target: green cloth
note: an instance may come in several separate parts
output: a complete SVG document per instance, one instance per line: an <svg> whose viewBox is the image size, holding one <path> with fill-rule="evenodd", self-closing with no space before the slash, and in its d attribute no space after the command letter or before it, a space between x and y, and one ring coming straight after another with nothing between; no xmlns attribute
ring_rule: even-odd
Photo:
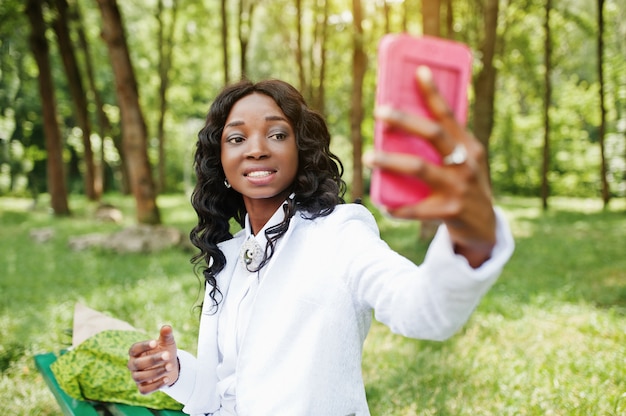
<svg viewBox="0 0 626 416"><path fill-rule="evenodd" d="M90 337L75 348L62 355L51 365L51 369L55 376L60 386L67 394L75 399L119 403L156 409L163 409L180 410L183 406L163 392L159 391L146 395L141 394L132 378L127 366L129 348L134 343L145 339L147 335L136 331L114 330L105 330Z"/></svg>

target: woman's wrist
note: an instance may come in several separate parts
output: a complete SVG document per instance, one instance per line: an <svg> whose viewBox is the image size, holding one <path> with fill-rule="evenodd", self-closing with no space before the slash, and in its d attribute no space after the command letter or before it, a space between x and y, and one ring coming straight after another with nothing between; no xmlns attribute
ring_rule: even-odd
<svg viewBox="0 0 626 416"><path fill-rule="evenodd" d="M454 244L454 252L465 257L471 267L475 269L479 267L491 258L492 251L496 244L470 245L472 246L462 246L458 244Z"/></svg>
<svg viewBox="0 0 626 416"><path fill-rule="evenodd" d="M176 378L172 383L167 386L170 387L174 386L179 379L180 377L181 366L180 365L180 360L178 356L176 358L177 367L177 371L176 374L177 374Z"/></svg>

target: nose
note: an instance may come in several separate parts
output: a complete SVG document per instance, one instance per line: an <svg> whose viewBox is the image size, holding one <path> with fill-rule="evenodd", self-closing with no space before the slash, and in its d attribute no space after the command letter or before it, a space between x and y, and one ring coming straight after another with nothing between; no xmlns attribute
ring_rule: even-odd
<svg viewBox="0 0 626 416"><path fill-rule="evenodd" d="M248 138L247 142L248 146L246 150L246 157L252 159L261 159L269 157L269 150L266 138L261 135L256 135Z"/></svg>

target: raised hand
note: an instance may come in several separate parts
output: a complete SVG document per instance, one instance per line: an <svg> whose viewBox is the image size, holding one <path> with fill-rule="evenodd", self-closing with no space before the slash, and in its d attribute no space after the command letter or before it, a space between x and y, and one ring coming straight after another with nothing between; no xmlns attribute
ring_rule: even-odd
<svg viewBox="0 0 626 416"><path fill-rule="evenodd" d="M472 267L478 267L489 258L495 243L496 222L492 202L491 190L484 147L474 136L456 121L452 112L434 84L430 70L426 67L420 67L416 74L418 86L430 109L433 119L428 119L387 107L377 108L374 116L391 126L420 136L430 141L442 156L444 163L440 166L429 163L416 156L405 154L378 152L371 152L364 156L364 163L369 166L418 177L430 186L432 194L426 199L415 205L402 207L388 211L394 217L426 220L435 219L442 220L447 226L456 252L466 257Z"/></svg>
<svg viewBox="0 0 626 416"><path fill-rule="evenodd" d="M177 349L172 328L166 325L161 328L158 340L150 340L136 343L131 346L129 350L129 360L127 366L131 373L133 379L137 385L139 390L142 394L147 394L155 391L162 387L174 384L178 378L180 369L177 357Z"/></svg>

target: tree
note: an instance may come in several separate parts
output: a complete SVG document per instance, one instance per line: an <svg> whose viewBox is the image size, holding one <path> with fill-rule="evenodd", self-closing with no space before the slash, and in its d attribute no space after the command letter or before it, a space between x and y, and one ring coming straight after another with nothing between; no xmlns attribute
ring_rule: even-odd
<svg viewBox="0 0 626 416"><path fill-rule="evenodd" d="M96 169L96 175L100 178L95 181L96 186L100 185L102 189L98 192L102 192L106 189L104 170L106 164L104 148L108 136L113 134L113 130L111 122L104 109L105 105L102 92L97 86L92 55L87 36L84 29L83 18L77 3L74 7L77 34L79 47L83 56L90 93L94 100L97 125L97 131L101 139L101 152L98 169ZM114 135L112 141L120 157L120 165L121 187L123 193L129 193L130 185L128 177L128 170L126 160L119 135Z"/></svg>
<svg viewBox="0 0 626 416"><path fill-rule="evenodd" d="M320 0L315 4L321 3L322 12L320 17L319 8L318 8L314 37L315 50L317 50L317 69L317 88L313 87L314 82L313 78L311 83L312 91L312 103L313 107L323 114L325 113L325 85L327 58L328 19L329 15L330 0ZM316 72L314 67L315 59L311 59L311 71L312 77Z"/></svg>
<svg viewBox="0 0 626 416"><path fill-rule="evenodd" d="M250 35L252 30L253 15L256 2L253 1L239 0L239 16L238 31L240 46L240 58L241 78L247 78L247 50L250 39Z"/></svg>
<svg viewBox="0 0 626 416"><path fill-rule="evenodd" d="M160 224L160 216L156 201L156 191L147 152L147 129L139 102L138 89L128 50L121 15L116 0L97 0L102 16L102 36L108 47L109 55L115 78L116 90L122 125L122 136L124 151L128 164L131 189L135 199L137 220L141 223L150 224Z"/></svg>
<svg viewBox="0 0 626 416"><path fill-rule="evenodd" d="M598 9L597 13L598 17L597 55L597 65L599 90L600 123L598 131L601 160L601 166L600 173L602 198L605 207L609 205L610 193L607 177L607 166L605 146L606 116L606 108L604 96L605 92L605 85L603 72L604 64L604 42L603 38L604 34L604 0L598 0L597 5Z"/></svg>
<svg viewBox="0 0 626 416"><path fill-rule="evenodd" d="M223 61L224 80L224 84L229 84L230 80L229 58L228 37L228 23L227 0L221 0L220 6L221 18L221 26Z"/></svg>
<svg viewBox="0 0 626 416"><path fill-rule="evenodd" d="M302 16L302 0L295 0L296 20L296 41L295 50L298 78L298 84L299 90L304 96L306 98L308 97L306 85L306 77L304 67L303 41Z"/></svg>
<svg viewBox="0 0 626 416"><path fill-rule="evenodd" d="M402 2L402 23L401 21L402 32L407 32L408 30L408 22L407 17L409 14L409 9L408 0L406 0Z"/></svg>
<svg viewBox="0 0 626 416"><path fill-rule="evenodd" d="M545 27L544 62L544 83L545 87L544 100L544 141L543 154L542 185L541 189L542 205L544 210L548 209L549 188L548 175L550 168L550 118L551 96L551 74L552 68L551 64L552 46L550 23L550 15L552 7L552 0L547 0L545 8Z"/></svg>
<svg viewBox="0 0 626 416"><path fill-rule="evenodd" d="M453 0L443 0L443 7L445 7L445 20L446 36L449 40L454 38L454 21L453 4Z"/></svg>
<svg viewBox="0 0 626 416"><path fill-rule="evenodd" d="M387 1L383 1L383 6L384 26L384 33L389 33L391 32L390 13L390 6L388 2Z"/></svg>
<svg viewBox="0 0 626 416"><path fill-rule="evenodd" d="M179 2L163 1L163 40L167 39L173 5L178 8L175 57L185 57L184 71L170 70L162 155L158 178L167 177L167 189L176 189L189 166L190 124L206 115L206 106L224 84L225 73L237 79L241 63L242 75L254 79L273 77L284 79L299 87L301 73L305 74L304 96L325 115L334 136L332 149L346 161L346 177L352 177L351 104L354 76L353 56L345 60L346 51L352 52L354 41L352 0L300 0L299 19L295 0L254 1L250 0L224 1L224 16L220 12L221 1ZM384 8L389 9L388 30L453 38L469 45L476 53L471 116L472 130L488 148L491 176L495 191L537 196L541 195L545 95L543 34L546 1L510 0L407 0L361 1L366 18L363 23L363 49L366 56L374 56L377 42L385 30ZM553 74L550 114L550 195L593 196L602 192L599 137L603 135L610 197L626 195L624 128L624 11L619 0L604 0L603 71L602 85L606 117L604 133L600 134L598 51L598 1L567 0L554 5L551 18ZM30 28L24 9L25 0L0 0L0 137L2 144L0 183L3 192L22 192L37 182L45 184L46 157L35 62L30 56L20 59L28 49L25 30ZM73 12L80 3L83 18L75 19L69 13L70 31L83 77L93 128L105 141L107 176L107 190L116 187L127 193L131 188L123 164L130 159L124 152L114 81L104 43L96 42L101 19L97 1L67 0ZM118 2L126 18L128 47L133 58L145 122L154 128L155 138L159 139L158 119L162 114L160 98L158 20L145 7L157 7L158 0L150 2ZM82 129L74 112L69 88L56 88L57 119L65 122L60 132ZM361 105L366 110L374 107L375 66L369 65L363 77ZM52 76L65 84L61 58L51 44ZM369 144L372 119L365 110L361 126L363 142ZM301 25L301 70L295 58L298 20ZM24 155L10 154L12 146L24 148ZM75 179L66 161L67 182ZM219 35L222 23L228 28L228 37ZM54 10L44 10L46 19L55 18ZM94 141L95 161L102 160ZM43 8L57 0L40 0ZM65 152L74 151L73 142L68 142ZM439 34L430 29L439 22ZM185 134L167 134L171 130ZM251 5L255 13L250 20Z"/></svg>
<svg viewBox="0 0 626 416"><path fill-rule="evenodd" d="M489 150L489 140L492 132L494 119L494 108L497 70L494 65L494 60L497 42L498 42L497 28L498 26L499 0L486 0L484 16L484 33L482 43L480 47L482 68L476 78L475 85L474 117L473 130L474 133L484 146L487 151Z"/></svg>
<svg viewBox="0 0 626 416"><path fill-rule="evenodd" d="M353 35L352 84L352 92L350 112L350 122L351 140L353 147L353 165L352 196L354 200L362 198L364 190L363 181L363 169L361 160L362 156L362 144L363 140L361 131L363 119L363 82L367 66L367 57L364 50L363 14L362 9L361 0L353 0L353 19L354 31Z"/></svg>
<svg viewBox="0 0 626 416"><path fill-rule="evenodd" d="M76 57L70 34L68 13L69 6L66 0L54 0L54 5L56 9L57 15L52 25L57 37L62 60L66 75L70 92L74 105L74 112L76 116L77 122L82 132L83 144L84 150L83 159L85 167L84 178L85 193L88 198L92 200L100 199L101 185L96 186L96 171L91 141L91 123L89 117L87 102L87 98L83 86L81 74Z"/></svg>
<svg viewBox="0 0 626 416"><path fill-rule="evenodd" d="M158 166L159 180L159 189L162 191L166 189L165 156L165 120L167 109L167 92L169 87L170 77L170 69L172 65L174 44L174 33L177 19L178 3L175 1L171 3L171 18L168 26L164 20L164 7L163 0L158 0L157 11L158 30L157 37L158 41L159 77L160 80L158 97L159 103L159 113L157 125L158 148L159 158Z"/></svg>
<svg viewBox="0 0 626 416"><path fill-rule="evenodd" d="M441 4L440 0L423 0L422 3L422 17L423 33L426 35L436 36L440 36L441 30L440 31L441 13Z"/></svg>
<svg viewBox="0 0 626 416"><path fill-rule="evenodd" d="M30 45L39 70L38 80L44 124L46 149L47 153L47 177L48 191L51 197L51 207L55 215L60 216L70 215L70 211L67 196L67 188L62 155L62 140L59 126L57 120L57 108L50 63L49 52L49 46L46 39L46 27L42 10L42 2L38 0L28 0L25 11L30 21L31 27Z"/></svg>

